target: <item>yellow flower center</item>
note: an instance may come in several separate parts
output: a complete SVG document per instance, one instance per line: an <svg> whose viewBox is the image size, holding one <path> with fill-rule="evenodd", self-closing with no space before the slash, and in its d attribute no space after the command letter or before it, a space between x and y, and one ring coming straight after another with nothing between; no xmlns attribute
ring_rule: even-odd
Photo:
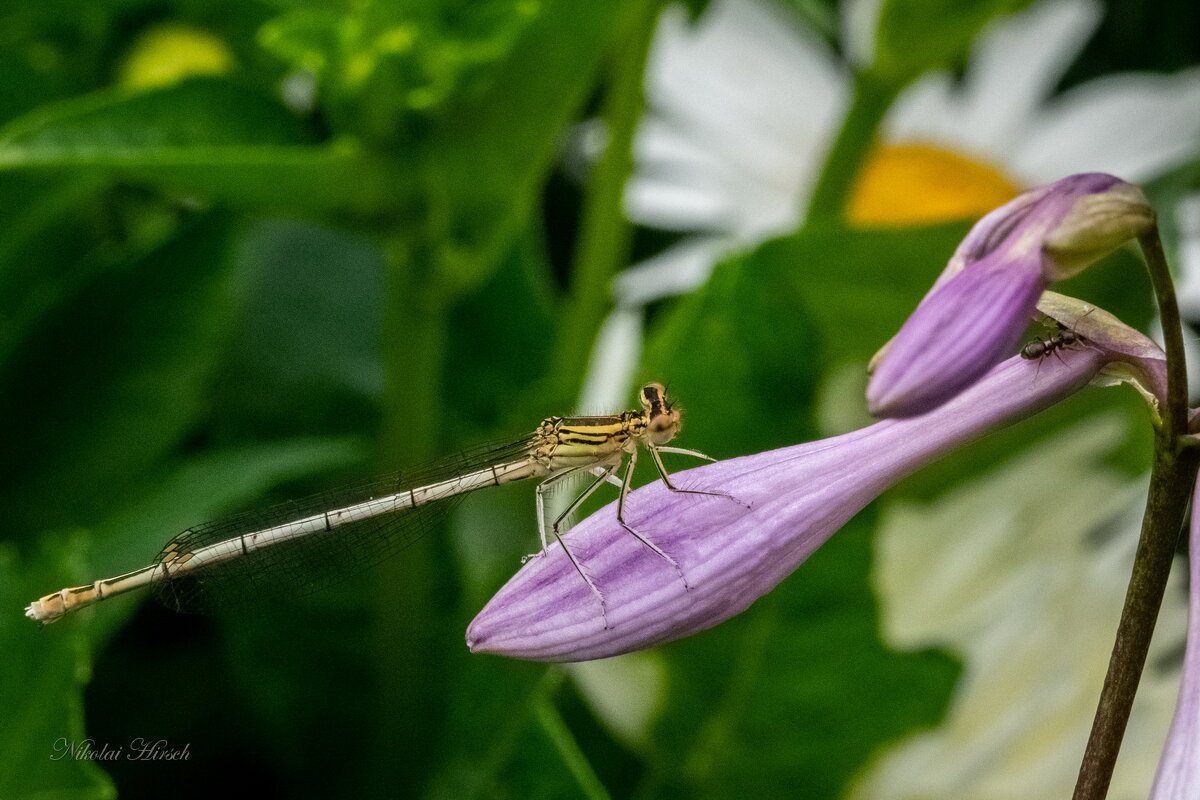
<svg viewBox="0 0 1200 800"><path fill-rule="evenodd" d="M994 166L928 145L907 145L879 146L868 159L851 198L848 214L851 222L862 226L891 227L913 226L981 216L1014 198L1019 192L1019 188Z"/></svg>
<svg viewBox="0 0 1200 800"><path fill-rule="evenodd" d="M122 62L118 78L118 84L130 88L143 89L167 85L189 76L200 75L219 75L229 72L233 66L233 55L224 42L207 32L171 23L152 26L139 36Z"/></svg>

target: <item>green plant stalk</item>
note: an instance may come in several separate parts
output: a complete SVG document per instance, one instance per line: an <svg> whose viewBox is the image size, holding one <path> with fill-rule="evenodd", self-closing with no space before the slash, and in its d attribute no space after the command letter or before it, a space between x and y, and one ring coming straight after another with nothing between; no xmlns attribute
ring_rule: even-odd
<svg viewBox="0 0 1200 800"><path fill-rule="evenodd" d="M561 667L551 666L531 699L534 715L543 732L552 743L563 763L575 779L580 796L589 800L609 800L610 795L597 775L573 734L553 703L553 694L562 681L564 674Z"/></svg>
<svg viewBox="0 0 1200 800"><path fill-rule="evenodd" d="M610 65L603 115L608 138L603 156L591 171L583 204L581 228L571 271L571 283L561 317L558 346L554 362L563 383L555 390L564 402L578 389L578 380L588 361L597 331L611 305L611 284L614 276L628 261L632 229L623 212L624 187L633 167L633 140L644 106L643 76L662 0L645 0L629 16L620 43Z"/></svg>
<svg viewBox="0 0 1200 800"><path fill-rule="evenodd" d="M1187 385L1181 325L1174 290L1156 227L1139 238L1155 291L1163 327L1168 371L1167 399L1160 428L1156 433L1154 461L1143 527L1107 673L1073 796L1074 800L1103 800L1106 796L1145 662L1200 463L1200 450L1184 446L1181 437L1187 433Z"/></svg>
<svg viewBox="0 0 1200 800"><path fill-rule="evenodd" d="M388 465L419 463L435 455L441 444L439 434L443 405L442 395L444 357L447 344L446 316L448 309L438 285L438 270L432 269L423 275L414 275L412 267L390 266L387 308L384 333L385 388L381 456ZM410 256L414 260L433 256L429 253Z"/></svg>
<svg viewBox="0 0 1200 800"><path fill-rule="evenodd" d="M418 787L425 775L414 774L414 765L425 765L428 770L435 764L439 722L448 718L445 710L456 652L462 649L456 638L443 635L454 626L453 576L443 537L427 535L405 550L404 557L387 560L374 570L372 606L372 641L374 685L377 689L376 729L370 739L377 748L366 761L371 767L364 792L368 796L395 795L398 786ZM439 450L442 425L447 302L434 251L413 243L425 240L420 233L399 234L385 243L387 292L383 348L385 379L382 427L378 459L383 472L428 460Z"/></svg>
<svg viewBox="0 0 1200 800"><path fill-rule="evenodd" d="M878 128L896 96L904 85L889 82L868 71L855 75L851 103L839 132L826 159L824 168L814 187L808 206L807 223L822 218L844 219L853 190L875 142Z"/></svg>

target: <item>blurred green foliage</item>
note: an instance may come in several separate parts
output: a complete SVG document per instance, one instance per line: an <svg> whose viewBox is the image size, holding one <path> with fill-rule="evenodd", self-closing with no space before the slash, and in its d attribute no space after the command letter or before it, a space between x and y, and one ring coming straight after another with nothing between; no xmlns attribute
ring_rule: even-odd
<svg viewBox="0 0 1200 800"><path fill-rule="evenodd" d="M939 717L959 669L947 653L890 653L881 642L868 577L874 514L868 509L790 581L737 620L648 656L663 681L655 714L639 744L614 735L562 669L468 655L461 639L466 623L534 544L531 489L516 487L468 499L445 537L432 537L360 580L280 608L250 609L209 619L177 617L125 597L41 631L18 611L45 592L147 564L167 538L191 524L530 427L547 414L569 411L586 369L586 349L609 302L608 281L629 257L615 191L588 205L582 222L549 190L569 128L602 106L614 121L634 124L641 100L628 59L642 59L657 2L601 3L534 0L440 3L369 0L353 3L11 0L0 13L0 406L6 428L0 453L0 696L0 796L50 798L188 796L393 797L736 796L832 798L880 746ZM967 227L857 232L823 221L725 263L701 291L654 308L640 377L667 379L688 410L687 445L724 457L816 438L818 393L835 367L864 363L906 315ZM953 17L896 0L888 56L899 81L960 57L975 30L1007 3L980 3ZM195 31L197 47L226 49L233 69L143 89L120 84L122 64L165 22ZM899 491L919 497L986 466L1073 415L1115 405L1140 421L1136 401L1094 393L916 476ZM191 753L187 762L54 760L56 741L162 739ZM1149 305L1127 289L1128 264L1087 278L1089 296L1139 325L1149 320ZM617 231L621 247L576 248L576 230ZM833 3L809 2L804 15L832 31Z"/></svg>

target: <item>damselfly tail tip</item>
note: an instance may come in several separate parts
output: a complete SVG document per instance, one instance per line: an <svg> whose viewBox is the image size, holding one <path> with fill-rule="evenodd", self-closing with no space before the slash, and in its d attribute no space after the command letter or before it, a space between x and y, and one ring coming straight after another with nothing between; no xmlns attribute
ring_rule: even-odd
<svg viewBox="0 0 1200 800"><path fill-rule="evenodd" d="M49 624L61 618L67 611L62 591L50 594L32 602L25 607L25 614L27 618L40 622L44 625Z"/></svg>
<svg viewBox="0 0 1200 800"><path fill-rule="evenodd" d="M42 605L41 601L36 601L25 607L25 616L30 619L40 622L44 625L49 624L57 620L61 615L49 613Z"/></svg>

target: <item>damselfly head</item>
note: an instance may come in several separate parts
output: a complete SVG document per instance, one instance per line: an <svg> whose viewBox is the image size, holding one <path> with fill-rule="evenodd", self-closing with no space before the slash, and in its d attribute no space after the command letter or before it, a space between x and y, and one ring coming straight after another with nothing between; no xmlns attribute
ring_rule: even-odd
<svg viewBox="0 0 1200 800"><path fill-rule="evenodd" d="M672 407L667 397L665 387L659 383L649 383L642 388L640 396L646 420L646 428L648 437L654 444L661 445L671 441L678 433L681 427L681 419L680 412Z"/></svg>

